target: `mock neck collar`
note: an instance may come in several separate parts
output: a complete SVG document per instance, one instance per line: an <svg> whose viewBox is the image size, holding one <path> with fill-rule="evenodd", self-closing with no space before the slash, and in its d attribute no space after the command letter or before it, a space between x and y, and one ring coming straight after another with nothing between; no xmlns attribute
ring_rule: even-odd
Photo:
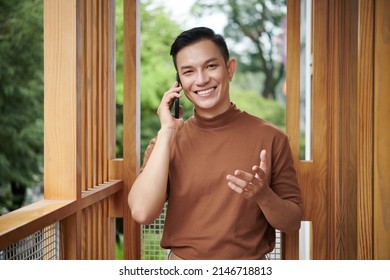
<svg viewBox="0 0 390 280"><path fill-rule="evenodd" d="M242 111L234 104L232 102L228 110L221 114L211 118L206 118L199 115L196 111L196 109L194 109L194 113L193 118L191 118L192 122L197 126L203 128L218 128L230 123L239 116Z"/></svg>

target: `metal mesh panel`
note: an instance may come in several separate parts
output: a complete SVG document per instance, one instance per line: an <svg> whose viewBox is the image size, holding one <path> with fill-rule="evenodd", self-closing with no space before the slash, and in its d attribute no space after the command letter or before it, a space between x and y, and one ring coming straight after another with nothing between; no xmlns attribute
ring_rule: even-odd
<svg viewBox="0 0 390 280"><path fill-rule="evenodd" d="M282 235L280 231L278 230L276 230L275 235L276 239L275 242L275 246L273 251L266 255L266 258L269 260L281 260L282 258Z"/></svg>
<svg viewBox="0 0 390 280"><path fill-rule="evenodd" d="M145 260L163 260L168 258L169 250L164 249L160 247L160 242L162 235L163 230L167 203L164 207L162 212L158 219L157 218L153 224L147 225L142 226L142 235L141 240L142 238L141 258Z"/></svg>
<svg viewBox="0 0 390 280"><path fill-rule="evenodd" d="M59 259L59 223L57 222L40 230L21 240L5 248L0 250L0 260L55 260Z"/></svg>
<svg viewBox="0 0 390 280"><path fill-rule="evenodd" d="M166 204L160 216L153 224L147 225L142 226L141 233L142 244L141 249L141 258L145 260L162 260L167 259L169 254L169 250L161 248L160 243L161 238L163 230L167 204ZM281 244L282 243L280 231L276 230L276 241L274 250L270 253L266 255L267 259L272 260L281 260L282 247Z"/></svg>

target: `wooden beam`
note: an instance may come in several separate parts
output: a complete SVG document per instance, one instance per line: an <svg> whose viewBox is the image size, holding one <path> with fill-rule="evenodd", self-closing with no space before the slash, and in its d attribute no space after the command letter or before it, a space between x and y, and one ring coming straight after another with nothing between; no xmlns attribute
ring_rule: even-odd
<svg viewBox="0 0 390 280"><path fill-rule="evenodd" d="M300 69L300 0L289 0L287 3L287 55L286 82L287 86L286 103L286 131L289 137L289 140L293 155L296 167L300 161L300 131L299 127L300 119L300 76L299 78ZM283 259L298 259L299 254L298 234L291 235L284 235L283 238L282 247Z"/></svg>
<svg viewBox="0 0 390 280"><path fill-rule="evenodd" d="M80 29L80 1L72 0L56 0L54 1L44 1L44 75L45 80L44 87L44 192L46 199L77 199L81 194L81 140L81 117L80 113L81 105L81 91L80 58L81 50Z"/></svg>
<svg viewBox="0 0 390 280"><path fill-rule="evenodd" d="M367 260L372 259L373 246L372 242L373 230L372 232L373 222L372 224L373 215L372 210L373 206L372 202L373 196L373 174L372 176L373 164L372 148L373 146L373 85L374 69L373 65L374 45L374 13L375 1L367 0L360 0L360 4L359 11L360 11L359 20L360 25L359 32L358 82L357 119L357 134L358 138L357 145L357 243L357 258Z"/></svg>
<svg viewBox="0 0 390 280"><path fill-rule="evenodd" d="M390 118L390 78L389 80L390 66L390 2L386 0L377 0L375 7L375 67L374 71L375 75L374 80L374 154L373 158L374 166L374 184L373 188L374 196L373 239L374 259L390 260L390 172L388 171L390 164L390 131L388 121Z"/></svg>
<svg viewBox="0 0 390 280"><path fill-rule="evenodd" d="M0 249L4 248L22 239L47 226L57 221L62 218L66 217L72 214L76 211L76 202L73 200L42 200L38 202L19 209L2 216L0 216Z"/></svg>
<svg viewBox="0 0 390 280"><path fill-rule="evenodd" d="M141 255L140 245L141 241L140 236L140 226L132 220L130 210L128 206L127 199L128 194L135 179L139 172L140 154L139 148L140 134L140 112L139 108L140 104L138 85L139 49L138 45L139 39L139 32L140 28L138 19L139 15L138 9L139 1L128 0L124 0L124 67L123 71L124 89L124 102L123 106L124 114L123 124L124 128L123 153L124 166L123 170L124 188L124 194L123 198L124 212L123 220L124 228L124 259L140 259Z"/></svg>

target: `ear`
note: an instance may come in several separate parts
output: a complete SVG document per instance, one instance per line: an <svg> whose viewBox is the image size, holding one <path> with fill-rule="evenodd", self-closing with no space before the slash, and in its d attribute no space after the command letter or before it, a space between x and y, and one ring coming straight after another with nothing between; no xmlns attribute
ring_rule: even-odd
<svg viewBox="0 0 390 280"><path fill-rule="evenodd" d="M233 77L237 67L237 60L233 58L231 58L227 63L227 69L229 77L230 82L231 81Z"/></svg>

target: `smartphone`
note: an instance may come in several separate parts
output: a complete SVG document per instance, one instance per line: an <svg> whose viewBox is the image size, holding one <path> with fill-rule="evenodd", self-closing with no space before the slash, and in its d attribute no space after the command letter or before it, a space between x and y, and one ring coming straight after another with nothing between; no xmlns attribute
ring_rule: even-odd
<svg viewBox="0 0 390 280"><path fill-rule="evenodd" d="M179 111L180 103L180 99L176 97L174 101L174 114L175 118L179 119ZM180 87L181 82L180 84L180 81L179 75L177 72L176 75L176 80L178 83Z"/></svg>

